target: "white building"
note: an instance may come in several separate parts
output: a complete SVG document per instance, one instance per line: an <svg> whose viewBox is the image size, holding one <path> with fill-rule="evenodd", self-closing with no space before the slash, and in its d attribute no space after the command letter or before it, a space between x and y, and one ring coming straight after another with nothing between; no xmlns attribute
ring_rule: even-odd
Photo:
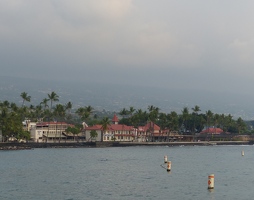
<svg viewBox="0 0 254 200"><path fill-rule="evenodd" d="M30 129L31 135L31 139L36 142L54 142L59 141L66 140L68 136L66 132L66 129L70 126L74 126L70 124L68 124L65 122L40 122L33 125L32 125Z"/></svg>
<svg viewBox="0 0 254 200"><path fill-rule="evenodd" d="M128 126L123 124L118 124L118 120L119 121L116 115L115 114L112 120L112 124L108 125L107 129L105 130L102 129L102 125L97 125L99 124L92 126L83 128L86 135L86 139L87 141L91 141L92 138L91 138L90 134L93 130L97 132L97 137L93 139L96 141L135 141L136 136L137 138L137 133L136 129L132 126Z"/></svg>

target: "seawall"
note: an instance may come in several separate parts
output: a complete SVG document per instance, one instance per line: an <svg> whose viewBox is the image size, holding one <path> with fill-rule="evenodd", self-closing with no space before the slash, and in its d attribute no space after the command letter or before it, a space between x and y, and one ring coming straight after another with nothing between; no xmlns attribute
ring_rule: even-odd
<svg viewBox="0 0 254 200"><path fill-rule="evenodd" d="M21 150L39 148L94 148L115 147L121 147L142 146L199 146L220 145L254 145L253 141L208 141L202 141L200 142L82 142L60 143L31 143L33 142L25 143L0 143L0 150Z"/></svg>

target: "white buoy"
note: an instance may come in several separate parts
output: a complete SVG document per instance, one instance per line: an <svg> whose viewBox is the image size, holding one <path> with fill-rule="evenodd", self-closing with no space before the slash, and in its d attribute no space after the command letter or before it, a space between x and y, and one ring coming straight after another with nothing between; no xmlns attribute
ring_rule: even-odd
<svg viewBox="0 0 254 200"><path fill-rule="evenodd" d="M171 161L167 161L167 171L171 171Z"/></svg>
<svg viewBox="0 0 254 200"><path fill-rule="evenodd" d="M208 189L214 189L214 174L210 174L208 177Z"/></svg>
<svg viewBox="0 0 254 200"><path fill-rule="evenodd" d="M242 149L241 155L244 156L244 151Z"/></svg>
<svg viewBox="0 0 254 200"><path fill-rule="evenodd" d="M167 163L167 156L165 154L164 159L164 163Z"/></svg>

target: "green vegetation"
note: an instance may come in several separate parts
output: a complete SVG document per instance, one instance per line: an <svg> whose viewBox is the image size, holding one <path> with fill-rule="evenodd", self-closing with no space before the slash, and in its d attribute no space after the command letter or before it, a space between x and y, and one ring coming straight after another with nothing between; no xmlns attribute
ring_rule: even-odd
<svg viewBox="0 0 254 200"><path fill-rule="evenodd" d="M110 125L111 121L108 117L104 117L100 123L102 125L101 140L102 142L103 138L103 133L107 130L109 125Z"/></svg>
<svg viewBox="0 0 254 200"><path fill-rule="evenodd" d="M12 104L11 105L13 106L8 106L10 105L6 102L0 104L0 129L2 132L3 140L6 141L6 140L11 138L27 140L30 138L30 134L29 132L24 130L23 128L22 119L22 114L24 110L23 108L18 108L16 105Z"/></svg>
<svg viewBox="0 0 254 200"><path fill-rule="evenodd" d="M155 123L161 127L161 129L169 129L173 131L177 131L183 134L192 134L200 132L206 127L211 127L221 128L224 132L228 132L241 134L246 133L250 133L247 128L247 124L240 117L235 121L231 115L219 114L214 113L210 110L206 111L205 114L201 113L201 109L196 105L193 109L191 113L188 108L184 107L181 114L178 114L174 111L167 113L159 112L159 108L152 106L148 106L148 111L144 111L140 109L136 110L136 112L131 111L125 108L121 110L119 114L123 116L119 123L122 124L138 126L139 125L146 125L147 121L151 121Z"/></svg>
<svg viewBox="0 0 254 200"><path fill-rule="evenodd" d="M98 135L98 134L95 130L91 130L93 131L90 131L90 136L91 140L95 139Z"/></svg>
<svg viewBox="0 0 254 200"><path fill-rule="evenodd" d="M59 101L59 96L53 91L44 98L39 105L34 105L26 106L24 102L31 102L31 97L26 92L22 92L20 96L22 99L22 104L19 106L14 103L6 101L0 102L0 130L2 131L3 141L7 141L11 137L18 139L29 140L29 133L24 128L22 122L27 119L34 122L43 121L62 121L76 125L81 124L84 120L88 125L101 124L103 129L102 133L106 131L109 124L114 113L104 114L94 110L91 106L80 107L74 111L71 101L64 104L59 103L54 105L54 103ZM220 128L225 132L237 133L240 134L253 133L252 129L247 127L253 127L252 123L247 123L241 118L234 120L230 114L227 115L214 113L210 110L206 111L202 113L200 107L196 105L191 110L187 107L183 108L181 113L177 114L174 110L169 113L160 112L160 108L150 105L147 110L137 109L131 106L129 109L123 108L118 114L122 116L118 124L124 124L136 127L145 125L149 120L155 123L163 129L169 129L184 134L194 134L202 131L206 127L215 127ZM80 132L81 128L77 126L73 127L69 127L68 131L76 135ZM91 138L95 138L95 133L91 132Z"/></svg>
<svg viewBox="0 0 254 200"><path fill-rule="evenodd" d="M79 124L75 125L74 127L68 127L66 130L67 133L71 133L76 137L74 138L79 138L77 136L80 132L81 134L82 129L82 125L77 125Z"/></svg>

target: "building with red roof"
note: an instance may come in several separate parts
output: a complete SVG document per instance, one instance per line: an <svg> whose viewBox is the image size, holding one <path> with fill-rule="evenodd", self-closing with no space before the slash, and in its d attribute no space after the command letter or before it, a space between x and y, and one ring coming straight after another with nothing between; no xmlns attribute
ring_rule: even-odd
<svg viewBox="0 0 254 200"><path fill-rule="evenodd" d="M153 141L155 136L160 134L160 127L154 123L150 121L151 122L149 122L144 126L139 126L137 130L137 135L138 141L144 142L145 141Z"/></svg>
<svg viewBox="0 0 254 200"><path fill-rule="evenodd" d="M109 125L105 131L103 131L102 126L103 125L96 125L85 127L84 130L86 137L87 141L90 141L91 139L90 132L93 130L97 132L97 137L93 139L95 139L95 141L131 141L135 140L136 132L134 127L133 126L129 126L122 124L118 124L119 120L117 116L115 114L114 116L111 121L112 121L112 124Z"/></svg>
<svg viewBox="0 0 254 200"><path fill-rule="evenodd" d="M102 126L103 125L96 125L85 127L84 130L86 136L86 140L89 141L92 139L90 135L91 131L93 131L93 130L97 132L97 137L92 140L99 141L127 141L125 142L136 141L142 142L151 141L166 141L167 137L169 137L171 132L169 131L171 130L164 130L162 131L160 127L156 124L152 122L151 121L144 125L145 126L140 126L136 128L134 126L130 126L122 124L118 124L119 120L115 113L112 119L112 123L107 127L107 130L103 131Z"/></svg>
<svg viewBox="0 0 254 200"><path fill-rule="evenodd" d="M119 120L117 116L116 115L115 113L112 120L113 125L114 124L118 124Z"/></svg>

